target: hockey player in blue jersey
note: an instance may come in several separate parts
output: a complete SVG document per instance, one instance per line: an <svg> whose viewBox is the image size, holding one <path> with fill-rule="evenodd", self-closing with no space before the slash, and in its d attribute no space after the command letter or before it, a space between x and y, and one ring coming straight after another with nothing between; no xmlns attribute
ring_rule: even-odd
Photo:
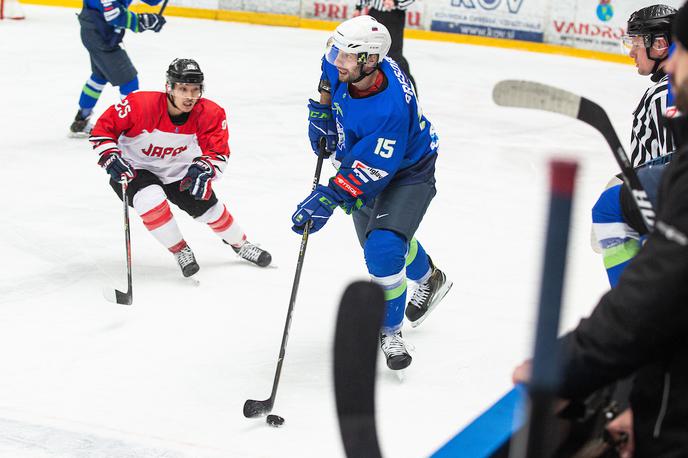
<svg viewBox="0 0 688 458"><path fill-rule="evenodd" d="M135 14L128 9L133 0L83 0L82 10L78 17L80 22L82 43L89 53L91 68L91 74L83 87L79 101L79 109L70 128L70 135L74 137L88 137L92 126L90 122L91 113L98 100L104 87L108 83L118 87L122 98L139 88L137 72L125 50L120 45L126 29L136 32L150 31L159 32L166 21L162 15L154 13ZM163 0L142 0L146 3L153 6L158 4Z"/></svg>
<svg viewBox="0 0 688 458"><path fill-rule="evenodd" d="M321 229L338 206L352 216L371 279L385 290L386 313L380 336L380 343L390 369L397 370L407 367L411 362L401 331L404 313L414 327L420 324L453 286L443 272L436 268L414 235L436 191L434 174L438 143L432 124L422 113L408 78L394 61L386 57L392 40L387 29L370 16L359 16L339 24L329 41L322 67L323 71L319 88L321 102L309 101L309 137L315 152L320 140L325 137L328 151L334 152L333 161L338 170L327 186L319 185L298 207L292 218L294 232L302 233L307 224L311 224L310 234ZM418 287L406 306L407 278L417 283Z"/></svg>

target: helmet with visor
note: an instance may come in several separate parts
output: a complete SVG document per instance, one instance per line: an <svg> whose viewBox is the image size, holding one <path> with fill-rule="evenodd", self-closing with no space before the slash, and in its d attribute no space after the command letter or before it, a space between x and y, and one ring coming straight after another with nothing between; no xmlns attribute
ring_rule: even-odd
<svg viewBox="0 0 688 458"><path fill-rule="evenodd" d="M339 63L348 62L357 64L361 71L361 75L355 82L359 81L372 73L387 55L391 46L391 37L386 27L370 16L363 15L345 21L338 26L328 41L324 59L335 66ZM364 71L369 59L373 54L378 56L377 62L369 72Z"/></svg>

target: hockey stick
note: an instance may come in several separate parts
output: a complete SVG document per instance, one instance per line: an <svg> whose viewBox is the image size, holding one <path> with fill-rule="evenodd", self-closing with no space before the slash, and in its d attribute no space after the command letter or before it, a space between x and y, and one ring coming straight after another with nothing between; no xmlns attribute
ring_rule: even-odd
<svg viewBox="0 0 688 458"><path fill-rule="evenodd" d="M604 137L611 149L615 159L621 170L622 178L629 190L642 216L645 227L648 231L654 227L655 213L644 189L611 123L607 114L602 107L588 99L558 88L539 83L529 81L505 80L496 84L493 91L493 99L497 105L511 107L537 109L561 114L582 121L598 130Z"/></svg>
<svg viewBox="0 0 688 458"><path fill-rule="evenodd" d="M576 163L555 160L550 163L550 193L535 339L532 376L529 386L518 385L506 394L435 453L430 458L477 457L504 458L517 457L572 456L551 454L552 447L556 446L559 439L554 423L552 405L554 398L553 394L560 377L556 359L556 338L558 329L565 272L573 193L577 167ZM551 452L546 455L542 453L545 448Z"/></svg>
<svg viewBox="0 0 688 458"><path fill-rule="evenodd" d="M643 169L653 167L666 165L672 161L676 151L673 151L666 154L647 161L633 168L637 172ZM617 179L623 180L622 172L616 175Z"/></svg>
<svg viewBox="0 0 688 458"><path fill-rule="evenodd" d="M385 297L381 287L369 281L357 281L348 286L340 302L336 326L334 346L334 387L340 432L347 458L381 458L375 419L375 397L376 363L378 351L379 333L383 320L385 308Z"/></svg>
<svg viewBox="0 0 688 458"><path fill-rule="evenodd" d="M116 289L110 289L104 290L104 294L107 300L120 304L131 305L133 301L132 274L131 251L131 246L129 222L129 215L127 189L128 185L127 180L123 178L121 182L122 190L123 209L124 217L125 243L127 267L127 280L128 284L127 291L124 293Z"/></svg>
<svg viewBox="0 0 688 458"><path fill-rule="evenodd" d="M556 437L559 432L554 420L557 388L561 385L561 370L557 361L557 340L566 268L566 263L577 163L555 160L550 163L550 196L543 265L541 277L539 300L531 378L527 388L529 396L528 418L523 435L517 436L514 446L514 452L523 451L521 455L514 453L513 457L543 458L554 456L552 452L556 449Z"/></svg>
<svg viewBox="0 0 688 458"><path fill-rule="evenodd" d="M246 418L251 418L260 417L270 413L273 407L280 378L282 366L285 354L294 307L307 245L309 232L311 224L307 224L304 229L302 236L294 279L280 349L271 394L269 398L262 401L249 399L244 403L243 412ZM322 166L325 155L325 143L321 141L319 148L319 153L312 186L313 191L319 183ZM273 416L268 416L268 423L274 426L280 426L284 421L281 417Z"/></svg>
<svg viewBox="0 0 688 458"><path fill-rule="evenodd" d="M164 0L160 10L158 14L161 16L163 15L164 11L165 10L168 3L168 0Z"/></svg>

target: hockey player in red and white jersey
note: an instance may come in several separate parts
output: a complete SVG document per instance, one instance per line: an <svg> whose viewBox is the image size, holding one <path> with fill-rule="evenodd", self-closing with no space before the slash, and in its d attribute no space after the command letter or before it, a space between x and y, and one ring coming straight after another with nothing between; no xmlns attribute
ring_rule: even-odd
<svg viewBox="0 0 688 458"><path fill-rule="evenodd" d="M167 71L166 92L134 92L117 104L110 107L98 120L92 131L90 140L99 156L98 163L111 175L110 184L121 199L121 180L128 180L127 194L132 205L151 234L174 255L185 277L193 276L199 269L193 253L179 230L170 208L170 201L198 221L206 224L241 257L263 268L271 263L271 254L246 240L245 234L223 203L219 202L212 188L212 183L221 177L230 155L226 115L219 105L202 97L204 76L196 61L189 59L174 59Z"/></svg>

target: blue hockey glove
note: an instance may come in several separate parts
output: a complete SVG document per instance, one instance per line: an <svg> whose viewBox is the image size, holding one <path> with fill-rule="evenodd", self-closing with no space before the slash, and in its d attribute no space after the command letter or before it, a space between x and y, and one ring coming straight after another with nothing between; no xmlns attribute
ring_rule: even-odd
<svg viewBox="0 0 688 458"><path fill-rule="evenodd" d="M135 178L136 172L126 160L122 158L119 152L112 152L101 155L98 164L104 168L114 181L119 182L124 178L128 182Z"/></svg>
<svg viewBox="0 0 688 458"><path fill-rule="evenodd" d="M150 30L158 33L166 22L166 20L164 17L159 14L155 13L142 13L137 15L138 19L139 27L139 32Z"/></svg>
<svg viewBox="0 0 688 458"><path fill-rule="evenodd" d="M197 200L209 200L212 195L211 181L215 174L215 170L212 164L206 159L200 157L195 159L189 167L185 176L181 181L179 188L181 192L188 190L191 195Z"/></svg>
<svg viewBox="0 0 688 458"><path fill-rule="evenodd" d="M336 124L330 105L322 104L309 99L308 110L309 108L309 126L308 133L312 148L315 153L319 155L319 150L318 145L321 138L326 138L326 153L325 157L329 157L330 153L334 152L338 141L338 137Z"/></svg>
<svg viewBox="0 0 688 458"><path fill-rule="evenodd" d="M293 225L292 230L298 234L302 234L307 224L311 223L311 227L308 233L314 233L321 229L326 223L337 206L337 198L333 191L327 187L319 184L314 191L303 201L297 207L297 209L292 216Z"/></svg>
<svg viewBox="0 0 688 458"><path fill-rule="evenodd" d="M351 202L343 202L339 205L344 211L348 215L350 215L364 206L365 206L365 202L362 198L358 198Z"/></svg>

